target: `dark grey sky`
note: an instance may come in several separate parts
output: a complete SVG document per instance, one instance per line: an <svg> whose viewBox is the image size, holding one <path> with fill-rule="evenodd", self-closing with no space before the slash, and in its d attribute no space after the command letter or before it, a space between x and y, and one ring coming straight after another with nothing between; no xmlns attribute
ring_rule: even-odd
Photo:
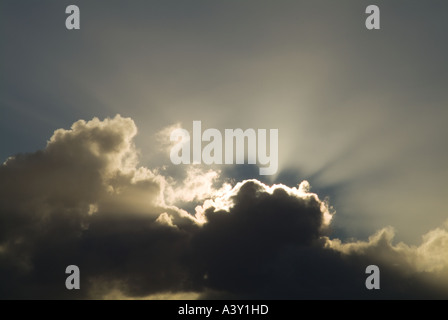
<svg viewBox="0 0 448 320"><path fill-rule="evenodd" d="M418 245L423 234L441 225L448 217L446 206L448 171L448 151L446 147L448 110L448 45L446 39L448 2L440 0L348 1L250 1L23 1L0 0L0 158L43 149L56 128L69 128L78 119L107 118L119 114L133 119L138 129L135 143L140 152L140 164L150 168L170 165L169 157L160 151L155 134L164 128L177 123L190 130L193 120L200 120L206 128L279 128L279 175L265 178L265 182L283 182L293 186L306 178L321 197L328 196L337 213L332 224L339 235L364 239L378 229L390 225L397 230L397 239ZM365 7L370 4L377 4L381 11L381 30L369 31L364 27ZM81 12L81 30L69 31L65 28L65 7L77 3ZM259 178L256 170L225 167L223 173L237 180L248 177Z"/></svg>

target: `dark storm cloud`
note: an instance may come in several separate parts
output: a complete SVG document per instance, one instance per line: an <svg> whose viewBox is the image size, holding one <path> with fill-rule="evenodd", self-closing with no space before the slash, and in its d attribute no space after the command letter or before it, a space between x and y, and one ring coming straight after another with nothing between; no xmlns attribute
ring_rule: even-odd
<svg viewBox="0 0 448 320"><path fill-rule="evenodd" d="M421 272L414 264L416 260L425 263L429 257L443 256L447 245L448 233L440 229L438 235L429 235L425 242L446 242L438 246L438 252L425 253L425 257L415 257L415 249L402 244L396 246L392 245L393 231L389 229L382 230L366 242L351 243L343 245L338 239L331 240L324 235L329 231L324 222L325 215L329 213L327 205L310 193L302 194L293 192L288 188L282 185L270 189L255 180L242 182L233 200L233 207L228 211L217 211L213 208L206 210L207 222L193 238L192 247L196 252L198 261L202 261L201 270L205 271L206 286L223 293L223 297L264 298L274 299L343 298L433 298L448 297L446 289L447 264L446 259L438 266L445 271L437 274L444 282L445 287L430 286L426 282L429 273ZM382 284L382 291L372 292L365 289L365 268L371 264L376 264L381 268Z"/></svg>
<svg viewBox="0 0 448 320"><path fill-rule="evenodd" d="M187 178L173 186L169 179L146 168L137 166L137 151L132 142L137 130L131 119L118 116L112 119L75 122L70 130L56 130L45 149L34 153L14 156L0 167L0 297L5 298L140 298L180 297L216 298L447 298L448 279L447 266L448 230L439 227L426 234L418 247L393 243L393 231L389 228L383 229L366 241L342 243L337 239L331 239L331 221L333 212L328 203L309 191L308 182L302 182L296 189L281 185L268 186L256 180L248 180L218 189L212 188L210 183L217 175L194 170L187 174ZM365 289L365 267L375 263L381 268L381 290L372 292ZM81 290L65 290L65 266L76 264L81 268ZM175 206L176 199L183 203L197 201L201 203L193 215Z"/></svg>

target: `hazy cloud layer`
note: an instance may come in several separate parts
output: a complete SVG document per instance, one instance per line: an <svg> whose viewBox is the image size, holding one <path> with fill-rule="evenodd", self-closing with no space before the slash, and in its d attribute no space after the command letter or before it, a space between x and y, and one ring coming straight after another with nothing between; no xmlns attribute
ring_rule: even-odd
<svg viewBox="0 0 448 320"><path fill-rule="evenodd" d="M133 143L137 129L132 119L117 116L106 120L77 121L69 130L58 129L52 136L44 150L10 157L0 168L0 298L7 298L244 298L448 298L448 227L442 226L427 233L418 247L393 242L394 232L390 227L381 230L366 241L343 242L331 237L331 221L335 212L328 203L309 191L309 184L305 181L294 188L283 185L268 186L256 180L245 180L230 187L217 172L200 170L192 165L181 182L164 176L157 171L138 166L138 152ZM365 268L370 264L377 264L381 270L381 290L369 292L365 287ZM65 267L72 263L81 268L81 290L69 291L65 289ZM188 208L199 203L193 211Z"/></svg>

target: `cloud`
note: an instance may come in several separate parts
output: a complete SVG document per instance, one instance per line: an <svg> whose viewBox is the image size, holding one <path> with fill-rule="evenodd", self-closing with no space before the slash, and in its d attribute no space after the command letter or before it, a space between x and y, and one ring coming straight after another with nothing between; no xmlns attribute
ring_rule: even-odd
<svg viewBox="0 0 448 320"><path fill-rule="evenodd" d="M434 229L423 236L421 246L410 246L403 243L393 244L394 232L392 228L383 229L365 241L342 241L331 237L331 222L335 212L328 202L310 191L309 183L305 181L294 188L279 184L270 186L254 179L239 182L232 186L218 172L201 170L197 167L187 168L183 179L179 180L138 165L138 151L133 142L137 129L132 119L118 116L106 120L77 121L69 130L57 129L42 151L10 157L0 168L0 298L146 298L150 299L205 298L448 298L448 276L447 268L448 230L446 226ZM379 265L381 272L381 291L370 291L365 288L365 268L371 264ZM79 265L81 272L81 290L65 290L65 267L71 264Z"/></svg>
<svg viewBox="0 0 448 320"><path fill-rule="evenodd" d="M166 186L164 197L167 203L174 204L180 202L189 202L205 200L212 195L219 194L222 189L228 189L228 185L224 184L221 188L217 189L214 186L219 177L219 171L209 170L204 171L198 167L190 166L185 171L185 176L182 181L177 181L174 179L168 179L170 183Z"/></svg>
<svg viewBox="0 0 448 320"><path fill-rule="evenodd" d="M327 238L326 247L333 249L342 253L346 256L367 256L373 258L380 263L389 264L399 266L406 273L410 274L431 273L438 276L448 287L448 255L446 254L448 247L448 220L443 227L434 229L423 235L421 244L417 246L410 246L402 242L395 245L393 243L395 233L392 227L383 228L369 238L368 241L359 241L346 243L342 243L339 239L331 239Z"/></svg>

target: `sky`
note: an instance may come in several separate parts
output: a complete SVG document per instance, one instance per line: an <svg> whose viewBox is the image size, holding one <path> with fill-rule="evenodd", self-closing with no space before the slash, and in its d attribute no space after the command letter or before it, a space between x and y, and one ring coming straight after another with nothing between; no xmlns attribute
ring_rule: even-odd
<svg viewBox="0 0 448 320"><path fill-rule="evenodd" d="M20 1L0 0L0 284L0 298L101 299L228 299L354 299L448 298L448 212L446 208L448 171L448 125L448 62L446 1L370 1L356 0L276 1L179 1ZM170 131L181 127L192 133L194 121L201 121L203 129L278 129L278 173L260 176L257 164L196 165L171 163ZM66 265L77 264L81 271L81 290L67 290L64 286ZM381 269L381 290L367 290L365 268L373 263ZM381 29L369 31L365 26L367 5L376 4L380 9ZM72 3L80 8L80 30L67 30L65 8Z"/></svg>

